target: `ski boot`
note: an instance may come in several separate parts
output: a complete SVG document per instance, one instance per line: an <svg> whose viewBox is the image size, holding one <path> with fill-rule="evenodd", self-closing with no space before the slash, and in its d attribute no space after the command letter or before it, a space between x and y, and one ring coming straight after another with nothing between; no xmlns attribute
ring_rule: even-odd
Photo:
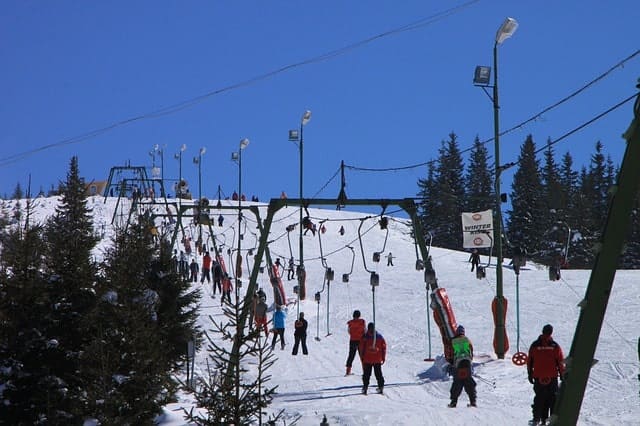
<svg viewBox="0 0 640 426"><path fill-rule="evenodd" d="M455 408L457 405L457 401L453 400L447 405L450 408Z"/></svg>
<svg viewBox="0 0 640 426"><path fill-rule="evenodd" d="M345 376L351 375L352 373L352 368L350 367L346 367L346 371Z"/></svg>
<svg viewBox="0 0 640 426"><path fill-rule="evenodd" d="M362 388L362 393L363 395L367 395L367 388L366 386Z"/></svg>
<svg viewBox="0 0 640 426"><path fill-rule="evenodd" d="M377 393L379 394L383 394L383 387L377 387L376 390Z"/></svg>

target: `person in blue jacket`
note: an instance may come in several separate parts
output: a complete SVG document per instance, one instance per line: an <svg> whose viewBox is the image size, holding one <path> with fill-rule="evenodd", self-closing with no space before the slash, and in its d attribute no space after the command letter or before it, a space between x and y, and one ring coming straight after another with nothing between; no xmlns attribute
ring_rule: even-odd
<svg viewBox="0 0 640 426"><path fill-rule="evenodd" d="M286 313L282 309L281 305L276 305L276 309L273 315L273 328L274 336L272 342L271 349L274 350L277 340L278 336L280 337L281 349L284 350L285 346L285 342L284 337L285 331Z"/></svg>

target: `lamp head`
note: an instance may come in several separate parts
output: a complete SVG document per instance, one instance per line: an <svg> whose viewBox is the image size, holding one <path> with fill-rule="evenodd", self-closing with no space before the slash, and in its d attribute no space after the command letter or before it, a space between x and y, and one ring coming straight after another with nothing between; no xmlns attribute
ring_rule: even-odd
<svg viewBox="0 0 640 426"><path fill-rule="evenodd" d="M301 123L303 126L307 124L310 121L311 117L311 112L310 110L306 110L303 115L302 118Z"/></svg>
<svg viewBox="0 0 640 426"><path fill-rule="evenodd" d="M240 142L240 148L241 150L246 148L249 144L249 142L250 142L248 138L243 138Z"/></svg>
<svg viewBox="0 0 640 426"><path fill-rule="evenodd" d="M289 130L289 141L299 141L299 131L297 130Z"/></svg>
<svg viewBox="0 0 640 426"><path fill-rule="evenodd" d="M238 161L239 157L239 153L234 151L234 152L231 153L231 160L234 161Z"/></svg>
<svg viewBox="0 0 640 426"><path fill-rule="evenodd" d="M201 147L199 151L200 156L201 155L204 155L206 153L206 149L205 147Z"/></svg>
<svg viewBox="0 0 640 426"><path fill-rule="evenodd" d="M186 144L182 144L180 148L180 151L183 152L185 151L187 147Z"/></svg>
<svg viewBox="0 0 640 426"><path fill-rule="evenodd" d="M511 37L515 32L518 26L518 22L514 19L509 17L505 19L505 20L497 32L496 36L496 40L495 40L497 44L501 44L505 40Z"/></svg>

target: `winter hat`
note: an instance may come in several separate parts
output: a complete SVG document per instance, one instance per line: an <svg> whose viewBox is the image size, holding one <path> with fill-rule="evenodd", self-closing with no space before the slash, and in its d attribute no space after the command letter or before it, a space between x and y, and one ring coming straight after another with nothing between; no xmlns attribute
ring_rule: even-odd
<svg viewBox="0 0 640 426"><path fill-rule="evenodd" d="M353 318L360 318L361 314L362 313L358 310L354 310L353 314Z"/></svg>
<svg viewBox="0 0 640 426"><path fill-rule="evenodd" d="M375 326L373 322L372 322L368 323L368 325L367 330L371 332L373 332L375 330Z"/></svg>
<svg viewBox="0 0 640 426"><path fill-rule="evenodd" d="M457 330L457 334L460 335L464 335L465 333L465 329L462 325L458 325Z"/></svg>
<svg viewBox="0 0 640 426"><path fill-rule="evenodd" d="M553 328L552 325L548 324L546 324L543 328L541 333L547 336L551 336L553 332Z"/></svg>

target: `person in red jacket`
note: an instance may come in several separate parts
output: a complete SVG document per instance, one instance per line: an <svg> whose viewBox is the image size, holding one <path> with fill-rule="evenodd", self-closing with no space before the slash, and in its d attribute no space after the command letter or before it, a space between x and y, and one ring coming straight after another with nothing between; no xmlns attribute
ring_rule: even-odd
<svg viewBox="0 0 640 426"><path fill-rule="evenodd" d="M529 382L533 385L535 395L532 407L533 411L533 425L545 424L549 416L553 413L556 396L558 389L558 376L563 377L565 371L563 351L559 345L552 338L553 329L552 325L548 324L543 327L541 335L530 346L527 363L528 377Z"/></svg>
<svg viewBox="0 0 640 426"><path fill-rule="evenodd" d="M362 337L359 346L359 351L363 367L363 387L362 392L366 396L372 370L373 369L377 382L377 392L382 394L384 386L384 378L382 372L382 366L386 359L386 344L385 340L381 334L376 332L374 323L369 323L367 327L367 331Z"/></svg>
<svg viewBox="0 0 640 426"><path fill-rule="evenodd" d="M211 283L210 272L212 261L212 259L208 251L207 251L203 257L202 261L202 265L201 272L202 270L201 280L201 284L204 283L205 279L207 280L207 283Z"/></svg>
<svg viewBox="0 0 640 426"><path fill-rule="evenodd" d="M352 374L352 365L355 355L359 348L360 341L365 332L366 325L365 320L361 318L361 313L358 309L353 312L353 318L347 322L348 330L350 336L348 357L346 363L346 372L345 376Z"/></svg>

